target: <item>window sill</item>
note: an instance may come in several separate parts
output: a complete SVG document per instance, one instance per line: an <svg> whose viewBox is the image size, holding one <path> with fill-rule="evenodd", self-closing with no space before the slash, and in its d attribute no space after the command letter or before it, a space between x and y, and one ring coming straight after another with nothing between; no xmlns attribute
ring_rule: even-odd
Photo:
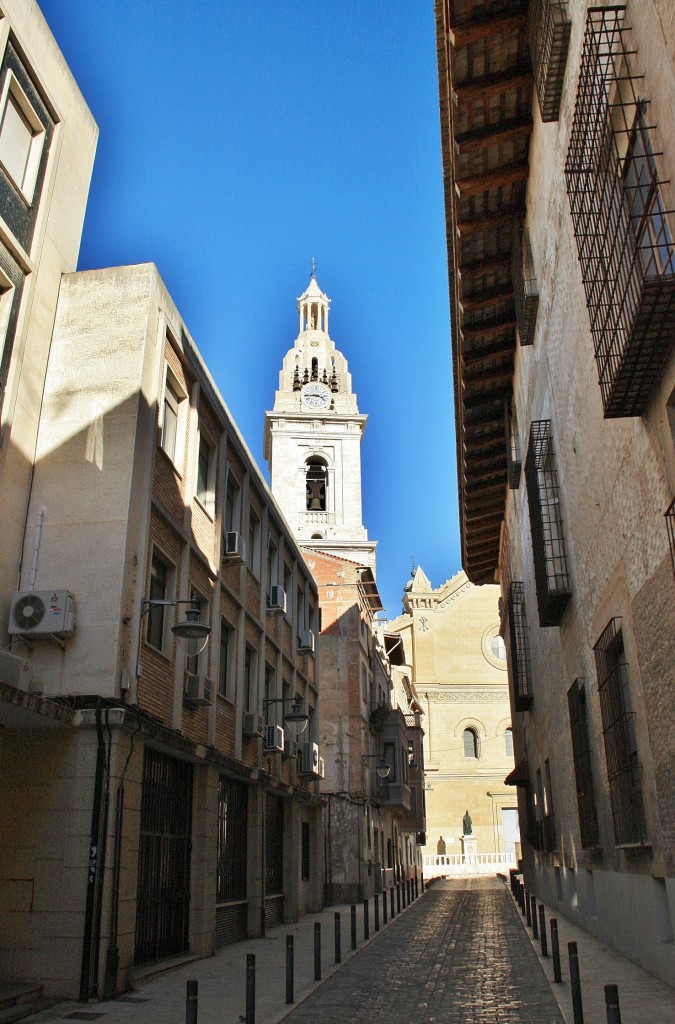
<svg viewBox="0 0 675 1024"><path fill-rule="evenodd" d="M164 651L155 647L155 646L144 639L142 642L143 648L147 650L160 657L168 663L172 663L173 659L172 655L168 654Z"/></svg>
<svg viewBox="0 0 675 1024"><path fill-rule="evenodd" d="M197 505L204 513L209 519L212 523L215 519L215 504L211 508L211 503L205 504L199 497L195 495L194 501Z"/></svg>
<svg viewBox="0 0 675 1024"><path fill-rule="evenodd" d="M182 481L183 475L182 471L173 459L163 447L159 441L156 448L162 455L163 459L170 465L177 477Z"/></svg>

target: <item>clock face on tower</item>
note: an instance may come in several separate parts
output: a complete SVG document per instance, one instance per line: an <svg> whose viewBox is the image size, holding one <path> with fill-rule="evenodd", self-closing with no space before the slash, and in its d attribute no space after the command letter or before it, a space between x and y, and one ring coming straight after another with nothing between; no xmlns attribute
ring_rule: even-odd
<svg viewBox="0 0 675 1024"><path fill-rule="evenodd" d="M318 382L312 382L305 385L301 391L301 400L303 405L311 409L327 408L330 401L330 389L325 385Z"/></svg>

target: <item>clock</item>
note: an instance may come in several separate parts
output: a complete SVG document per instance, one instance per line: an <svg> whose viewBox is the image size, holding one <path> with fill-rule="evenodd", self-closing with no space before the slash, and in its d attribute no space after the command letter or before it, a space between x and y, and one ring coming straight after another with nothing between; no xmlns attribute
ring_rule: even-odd
<svg viewBox="0 0 675 1024"><path fill-rule="evenodd" d="M307 384L302 388L301 395L301 403L311 409L316 409L327 408L330 402L331 393L327 386L318 382L312 382Z"/></svg>

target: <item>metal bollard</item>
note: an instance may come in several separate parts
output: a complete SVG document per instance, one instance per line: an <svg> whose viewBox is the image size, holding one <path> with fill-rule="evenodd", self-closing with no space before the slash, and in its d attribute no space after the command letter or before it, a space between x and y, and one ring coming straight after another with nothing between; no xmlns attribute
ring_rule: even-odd
<svg viewBox="0 0 675 1024"><path fill-rule="evenodd" d="M605 984L604 988L607 1024L621 1024L621 1018L619 1002L618 987L616 984Z"/></svg>
<svg viewBox="0 0 675 1024"><path fill-rule="evenodd" d="M314 980L317 981L321 980L321 926L320 922L315 922L314 927Z"/></svg>
<svg viewBox="0 0 675 1024"><path fill-rule="evenodd" d="M388 901L387 892L386 888L383 888L382 899L383 924L386 925L388 920Z"/></svg>
<svg viewBox="0 0 675 1024"><path fill-rule="evenodd" d="M401 889L400 884L398 881L396 884L396 901L397 913L401 913Z"/></svg>
<svg viewBox="0 0 675 1024"><path fill-rule="evenodd" d="M374 895L374 928L376 932L380 930L379 900L379 896L376 892Z"/></svg>
<svg viewBox="0 0 675 1024"><path fill-rule="evenodd" d="M364 937L364 941L369 940L369 908L368 899L364 899L363 904L363 915Z"/></svg>
<svg viewBox="0 0 675 1024"><path fill-rule="evenodd" d="M335 953L335 963L341 963L341 932L340 913L335 911L334 918L334 931Z"/></svg>
<svg viewBox="0 0 675 1024"><path fill-rule="evenodd" d="M526 917L526 922L529 927L532 923L531 916L530 895L527 890L524 890L524 908L523 912Z"/></svg>
<svg viewBox="0 0 675 1024"><path fill-rule="evenodd" d="M286 935L286 1004L292 1004L294 1001L294 939L293 935Z"/></svg>
<svg viewBox="0 0 675 1024"><path fill-rule="evenodd" d="M198 980L188 980L186 984L186 1016L185 1018L186 1024L197 1024L198 1004Z"/></svg>
<svg viewBox="0 0 675 1024"><path fill-rule="evenodd" d="M390 891L390 909L391 919L393 920L395 916L395 905L394 903L395 899L395 895L393 885Z"/></svg>
<svg viewBox="0 0 675 1024"><path fill-rule="evenodd" d="M550 921L553 970L554 982L558 983L562 982L560 955L558 931L557 919L553 918Z"/></svg>
<svg viewBox="0 0 675 1024"><path fill-rule="evenodd" d="M417 872L416 870L415 875L415 880L414 884L415 888L415 899L419 899L419 882Z"/></svg>
<svg viewBox="0 0 675 1024"><path fill-rule="evenodd" d="M531 907L532 929L532 936L535 940L539 938L538 929L537 910L537 906L536 897L532 896L530 897Z"/></svg>
<svg viewBox="0 0 675 1024"><path fill-rule="evenodd" d="M246 1024L255 1024L255 954L247 954L246 965Z"/></svg>
<svg viewBox="0 0 675 1024"><path fill-rule="evenodd" d="M357 935L356 912L356 906L351 904L351 949L354 950L357 948Z"/></svg>
<svg viewBox="0 0 675 1024"><path fill-rule="evenodd" d="M574 1024L584 1024L584 1020L578 957L577 944L570 941L568 944L569 968L570 972L570 981L573 1009L573 1018Z"/></svg>
<svg viewBox="0 0 675 1024"><path fill-rule="evenodd" d="M425 886L424 877L422 873L421 878L421 891L423 894L425 890Z"/></svg>
<svg viewBox="0 0 675 1024"><path fill-rule="evenodd" d="M545 908L543 904L539 904L539 926L541 949L541 953L542 957L548 957L547 938L545 914Z"/></svg>

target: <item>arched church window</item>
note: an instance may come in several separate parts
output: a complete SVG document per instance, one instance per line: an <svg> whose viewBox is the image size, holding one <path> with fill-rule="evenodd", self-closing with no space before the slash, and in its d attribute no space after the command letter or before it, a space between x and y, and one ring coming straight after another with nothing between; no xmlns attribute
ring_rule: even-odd
<svg viewBox="0 0 675 1024"><path fill-rule="evenodd" d="M478 759L478 737L476 732L473 728L468 728L463 731L464 757Z"/></svg>
<svg viewBox="0 0 675 1024"><path fill-rule="evenodd" d="M306 480L306 510L311 511L326 511L327 483L327 467L321 459L312 459L307 463Z"/></svg>
<svg viewBox="0 0 675 1024"><path fill-rule="evenodd" d="M314 356L311 363L311 377L312 381L318 380L318 359Z"/></svg>
<svg viewBox="0 0 675 1024"><path fill-rule="evenodd" d="M507 728L504 733L505 749L505 754L509 757L513 757L514 752L513 745L513 734L511 728Z"/></svg>

